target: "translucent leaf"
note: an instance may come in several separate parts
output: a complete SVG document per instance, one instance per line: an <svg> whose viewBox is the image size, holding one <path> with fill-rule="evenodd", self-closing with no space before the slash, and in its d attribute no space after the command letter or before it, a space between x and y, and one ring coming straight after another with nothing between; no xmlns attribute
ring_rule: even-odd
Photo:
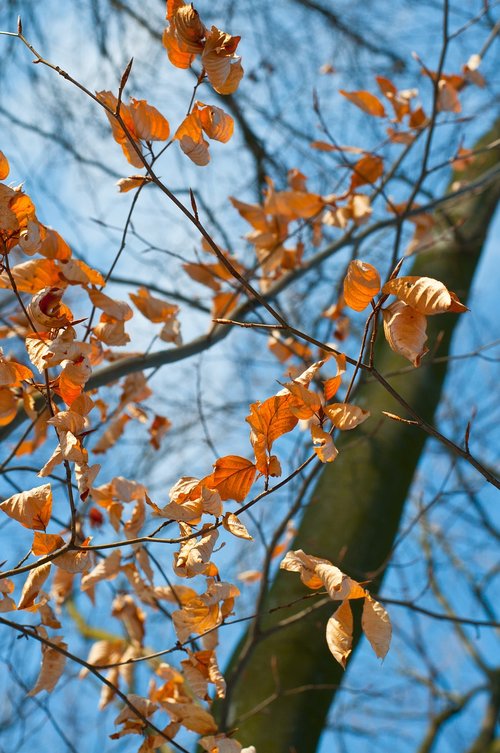
<svg viewBox="0 0 500 753"><path fill-rule="evenodd" d="M406 358L417 368L420 364L421 359L429 350L425 344L427 340L426 327L427 323L426 317L402 301L397 301L388 307L382 310L385 338L393 351Z"/></svg>
<svg viewBox="0 0 500 753"><path fill-rule="evenodd" d="M367 91L359 91L349 92L342 90L338 91L351 102L368 114L377 117L383 117L386 115L384 107L381 101L374 95Z"/></svg>
<svg viewBox="0 0 500 753"><path fill-rule="evenodd" d="M324 411L337 429L344 430L350 430L355 428L369 418L370 412L361 408L358 406L346 403L336 403L324 407Z"/></svg>
<svg viewBox="0 0 500 753"><path fill-rule="evenodd" d="M383 293L395 295L398 299L403 301L420 313L426 315L433 315L447 312L462 313L468 310L458 299L454 292L449 291L443 283L432 278L416 276L405 276L389 280L383 287Z"/></svg>
<svg viewBox="0 0 500 753"><path fill-rule="evenodd" d="M363 311L368 305L373 298L380 290L380 276L375 267L368 263L358 260L354 260L349 263L347 274L344 280L344 296L345 302L348 306L356 311Z"/></svg>

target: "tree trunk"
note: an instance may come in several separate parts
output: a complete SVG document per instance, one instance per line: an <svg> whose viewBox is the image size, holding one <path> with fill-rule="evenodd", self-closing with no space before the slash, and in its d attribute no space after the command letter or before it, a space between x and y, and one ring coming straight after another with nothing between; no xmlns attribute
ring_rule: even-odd
<svg viewBox="0 0 500 753"><path fill-rule="evenodd" d="M373 379L360 383L355 402L370 409L372 418L344 441L338 441L341 452L335 463L324 467L303 516L293 549L301 548L313 555L328 558L358 580L375 572L370 588L377 591L389 559L405 502L425 444L426 434L417 428L383 418L382 409L405 417L402 407ZM226 675L229 679L228 699L218 710L227 730L238 728L237 737L245 745L254 745L258 753L312 753L316 750L336 688L342 682L343 671L330 654L325 639L326 621L335 608L332 603L290 626L279 630L255 643L242 664L238 657L248 649L249 635L245 636L235 652ZM403 273L433 277L442 281L465 302L493 214L500 196L498 175L481 188L445 205L447 220L460 223L453 235L415 258L411 270ZM440 401L448 363L426 363L424 358L421 367L390 379L391 384L426 421L431 422ZM279 571L269 592L264 611L292 602L305 594L307 590L296 575ZM429 344L431 348L439 341L437 356L448 355L452 335L459 318L452 313L428 318ZM498 148L483 152L468 169L453 178L463 181L474 181L494 171L500 159L500 152ZM406 363L392 352L379 333L375 359L375 367L383 374L401 369ZM269 614L263 620L264 631L308 604L303 602L294 608ZM475 147L489 144L500 136L500 121Z"/></svg>

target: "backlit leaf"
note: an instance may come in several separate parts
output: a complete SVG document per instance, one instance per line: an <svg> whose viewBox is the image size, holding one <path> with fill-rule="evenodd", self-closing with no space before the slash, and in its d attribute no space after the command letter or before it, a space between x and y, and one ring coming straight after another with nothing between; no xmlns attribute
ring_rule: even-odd
<svg viewBox="0 0 500 753"><path fill-rule="evenodd" d="M382 310L385 338L393 351L408 359L416 367L420 366L421 358L429 351L425 344L427 340L426 328L427 324L426 317L404 302L399 300Z"/></svg>
<svg viewBox="0 0 500 753"><path fill-rule="evenodd" d="M345 302L348 306L356 311L363 311L380 290L380 275L374 266L366 262L358 260L354 260L349 263L347 274L344 280L344 296Z"/></svg>
<svg viewBox="0 0 500 753"><path fill-rule="evenodd" d="M374 95L365 90L349 92L342 90L338 91L351 102L368 114L377 117L383 117L386 115L384 107L381 101Z"/></svg>
<svg viewBox="0 0 500 753"><path fill-rule="evenodd" d="M443 283L432 278L415 276L407 276L405 277L398 277L388 281L383 287L383 293L395 295L400 300L404 302L420 313L427 316L447 312L462 313L468 310L458 299L454 292L449 291Z"/></svg>
<svg viewBox="0 0 500 753"><path fill-rule="evenodd" d="M370 412L352 404L346 403L335 403L324 407L324 411L337 429L344 430L349 430L353 429L365 421L370 416Z"/></svg>
<svg viewBox="0 0 500 753"><path fill-rule="evenodd" d="M212 480L205 482L212 488L217 489L220 495L222 500L234 499L239 502L243 501L247 495L253 483L257 469L254 463L245 458L233 455L229 455L218 459L214 465L214 471L210 478Z"/></svg>

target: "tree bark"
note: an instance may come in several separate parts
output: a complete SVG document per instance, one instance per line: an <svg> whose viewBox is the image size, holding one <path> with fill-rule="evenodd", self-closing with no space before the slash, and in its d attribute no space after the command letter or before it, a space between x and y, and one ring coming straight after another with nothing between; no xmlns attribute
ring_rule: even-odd
<svg viewBox="0 0 500 753"><path fill-rule="evenodd" d="M380 411L388 411L404 417L401 406L375 381L364 378L356 394L356 403L370 409L372 418L352 435L338 442L341 454L334 463L324 467L303 516L297 537L291 548L329 559L357 579L373 576L369 589L378 590L389 559L406 499L428 436L416 427L384 418ZM248 633L236 649L226 675L229 679L228 698L217 710L227 730L238 728L237 737L245 745L254 745L258 753L271 750L275 753L310 753L316 751L337 686L342 682L343 671L330 654L325 639L326 621L336 606L331 603L290 626L254 641ZM500 183L498 179L481 191L467 194L446 209L446 218L438 217L441 229L451 220L456 225L452 236L417 255L408 274L422 275L439 279L466 301L484 244L487 232L500 196ZM389 379L390 383L426 421L431 422L439 404L449 362L426 363L424 359L420 368ZM289 610L266 614L271 608L288 604L305 595L307 591L296 574L279 571L266 600L262 625L264 631L308 605L306 601ZM458 315L446 314L428 318L428 332L430 349L439 341L436 356L448 355L453 331L459 319ZM453 176L453 180L472 182L494 168L500 160L499 147L481 153L466 171ZM375 353L375 366L382 375L401 369L406 363L390 350L380 331ZM475 147L480 148L495 141L500 136L500 120ZM354 645L359 642L359 628ZM241 662L242 651L247 660Z"/></svg>

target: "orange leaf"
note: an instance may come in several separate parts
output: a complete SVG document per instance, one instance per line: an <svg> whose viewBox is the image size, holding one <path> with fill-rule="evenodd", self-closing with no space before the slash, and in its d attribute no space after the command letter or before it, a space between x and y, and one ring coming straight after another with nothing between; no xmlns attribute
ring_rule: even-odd
<svg viewBox="0 0 500 753"><path fill-rule="evenodd" d="M176 34L173 26L169 26L164 31L162 37L162 43L166 50L170 62L176 67L183 69L188 69L191 65L195 58L195 54L192 53L181 43Z"/></svg>
<svg viewBox="0 0 500 753"><path fill-rule="evenodd" d="M276 395L269 398L262 403L258 401L250 406L250 415L245 418L251 428L251 440L256 456L256 464L260 473L268 474L267 454L270 454L273 443L282 435L294 429L299 419L290 411L291 395Z"/></svg>
<svg viewBox="0 0 500 753"><path fill-rule="evenodd" d="M338 91L351 102L368 114L377 117L385 117L386 113L382 102L374 95L367 91L359 91L349 92L342 90Z"/></svg>
<svg viewBox="0 0 500 753"><path fill-rule="evenodd" d="M178 312L179 308L176 304L172 304L162 299L152 296L147 288L141 287L136 294L130 292L129 296L141 313L152 322L157 323L162 323Z"/></svg>
<svg viewBox="0 0 500 753"><path fill-rule="evenodd" d="M368 263L358 260L354 260L349 263L347 274L344 281L344 296L345 302L348 306L356 311L363 311L373 298L380 290L380 276L375 267Z"/></svg>
<svg viewBox="0 0 500 753"><path fill-rule="evenodd" d="M346 370L346 357L344 353L332 356L335 358L337 366L337 372L335 376L325 381L324 382L324 396L327 401L331 399L335 395L341 384L342 375Z"/></svg>
<svg viewBox="0 0 500 753"><path fill-rule="evenodd" d="M4 180L9 176L10 168L9 163L3 152L0 151L0 180Z"/></svg>
<svg viewBox="0 0 500 753"><path fill-rule="evenodd" d="M233 499L239 502L243 501L247 495L253 483L256 472L256 465L244 457L230 455L218 459L214 465L214 471L209 480L205 481L206 485L217 490L223 500Z"/></svg>
<svg viewBox="0 0 500 753"><path fill-rule="evenodd" d="M71 405L74 400L81 394L86 383L91 375L91 368L87 358L81 357L72 362L69 362L65 365L60 374L57 388L59 393L67 405Z"/></svg>
<svg viewBox="0 0 500 753"><path fill-rule="evenodd" d="M186 5L179 4L171 19L180 47L187 50L193 54L197 54L203 51L203 41L206 31L201 21L198 13L194 8L192 4Z"/></svg>
<svg viewBox="0 0 500 753"><path fill-rule="evenodd" d="M203 130L209 138L225 143L232 137L234 129L234 122L232 117L227 114L224 110L218 107L207 105L199 101L194 104L199 116L199 121Z"/></svg>
<svg viewBox="0 0 500 753"><path fill-rule="evenodd" d="M148 104L146 100L138 100L131 97L129 110L134 126L134 131L137 138L146 141L164 141L168 139L170 134L170 127L168 122L154 106Z"/></svg>
<svg viewBox="0 0 500 753"><path fill-rule="evenodd" d="M215 90L220 94L227 95L235 92L243 75L243 71L240 59L234 54L241 37L233 37L213 26L207 35L204 49L202 55L202 64L206 71L209 80Z"/></svg>
<svg viewBox="0 0 500 753"><path fill-rule="evenodd" d="M367 183L372 184L383 174L383 160L381 157L371 154L369 154L359 160L352 168L353 172L350 185L350 191L352 191L356 188Z"/></svg>
<svg viewBox="0 0 500 753"><path fill-rule="evenodd" d="M32 549L33 554L37 556L48 554L60 548L64 545L64 541L61 536L52 534L47 534L36 531L33 538Z"/></svg>
<svg viewBox="0 0 500 753"><path fill-rule="evenodd" d="M0 426L8 425L17 415L17 406L18 402L14 393L9 388L0 388Z"/></svg>
<svg viewBox="0 0 500 753"><path fill-rule="evenodd" d="M172 425L167 417L156 414L151 425L148 430L150 435L150 443L155 450L159 450L161 441L162 438L171 427Z"/></svg>
<svg viewBox="0 0 500 753"><path fill-rule="evenodd" d="M54 262L50 259L31 259L20 264L16 264L11 270L12 276L20 293L37 293L43 288L51 288L49 287L60 285L61 281L59 270ZM10 288L11 284L6 272L3 272L0 278L0 287L5 288Z"/></svg>

